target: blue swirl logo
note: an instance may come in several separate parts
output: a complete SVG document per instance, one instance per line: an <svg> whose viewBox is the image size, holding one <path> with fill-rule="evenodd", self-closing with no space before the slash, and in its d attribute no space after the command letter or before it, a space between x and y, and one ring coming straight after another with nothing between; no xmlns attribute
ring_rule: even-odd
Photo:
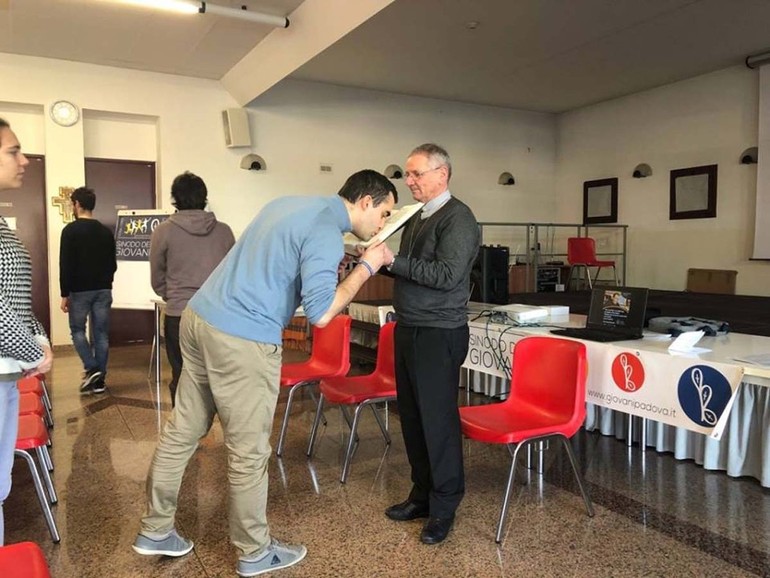
<svg viewBox="0 0 770 578"><path fill-rule="evenodd" d="M695 423L704 427L715 427L733 393L726 377L718 371L711 367L703 365L689 367L680 377L678 383L678 400L686 415Z"/></svg>

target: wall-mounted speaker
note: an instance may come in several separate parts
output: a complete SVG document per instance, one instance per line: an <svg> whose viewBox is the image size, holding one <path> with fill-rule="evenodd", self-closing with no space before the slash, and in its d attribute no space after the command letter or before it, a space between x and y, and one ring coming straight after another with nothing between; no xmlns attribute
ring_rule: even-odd
<svg viewBox="0 0 770 578"><path fill-rule="evenodd" d="M222 111L222 117L226 146L230 148L237 147L251 147L251 140L249 126L248 114L246 110L242 108L231 108Z"/></svg>

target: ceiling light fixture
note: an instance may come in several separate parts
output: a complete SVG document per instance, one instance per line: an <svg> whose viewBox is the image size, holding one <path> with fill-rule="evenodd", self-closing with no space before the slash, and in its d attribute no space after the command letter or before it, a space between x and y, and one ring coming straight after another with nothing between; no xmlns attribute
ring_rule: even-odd
<svg viewBox="0 0 770 578"><path fill-rule="evenodd" d="M192 0L118 0L122 3L167 10L181 13L192 14L199 13L203 14L207 13L259 23L277 27L287 28L290 23L288 18L249 10L244 6L240 9L225 7L204 1Z"/></svg>
<svg viewBox="0 0 770 578"><path fill-rule="evenodd" d="M747 56L745 60L746 66L751 69L755 69L764 64L770 63L770 51L765 51L767 52Z"/></svg>

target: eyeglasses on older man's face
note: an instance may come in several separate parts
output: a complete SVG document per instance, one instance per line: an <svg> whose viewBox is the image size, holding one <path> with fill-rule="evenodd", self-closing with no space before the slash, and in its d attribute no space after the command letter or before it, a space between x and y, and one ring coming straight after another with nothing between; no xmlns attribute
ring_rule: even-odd
<svg viewBox="0 0 770 578"><path fill-rule="evenodd" d="M441 165L441 166L429 169L422 171L405 171L404 176L405 180L410 178L410 177L414 180L419 180L425 175L431 172L441 169L445 165Z"/></svg>

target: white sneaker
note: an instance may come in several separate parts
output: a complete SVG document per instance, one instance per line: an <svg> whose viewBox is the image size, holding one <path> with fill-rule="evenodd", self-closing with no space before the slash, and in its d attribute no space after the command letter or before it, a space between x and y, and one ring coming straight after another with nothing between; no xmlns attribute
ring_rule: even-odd
<svg viewBox="0 0 770 578"><path fill-rule="evenodd" d="M182 537L173 529L169 534L161 538L152 538L140 533L138 534L132 547L135 552L144 555L162 555L174 557L179 557L185 555L191 551L194 546L193 542Z"/></svg>
<svg viewBox="0 0 770 578"><path fill-rule="evenodd" d="M270 544L262 551L254 555L239 559L237 566L237 574L242 577L250 577L277 570L289 567L301 561L307 555L307 550L305 546L284 544L274 539L272 539Z"/></svg>

